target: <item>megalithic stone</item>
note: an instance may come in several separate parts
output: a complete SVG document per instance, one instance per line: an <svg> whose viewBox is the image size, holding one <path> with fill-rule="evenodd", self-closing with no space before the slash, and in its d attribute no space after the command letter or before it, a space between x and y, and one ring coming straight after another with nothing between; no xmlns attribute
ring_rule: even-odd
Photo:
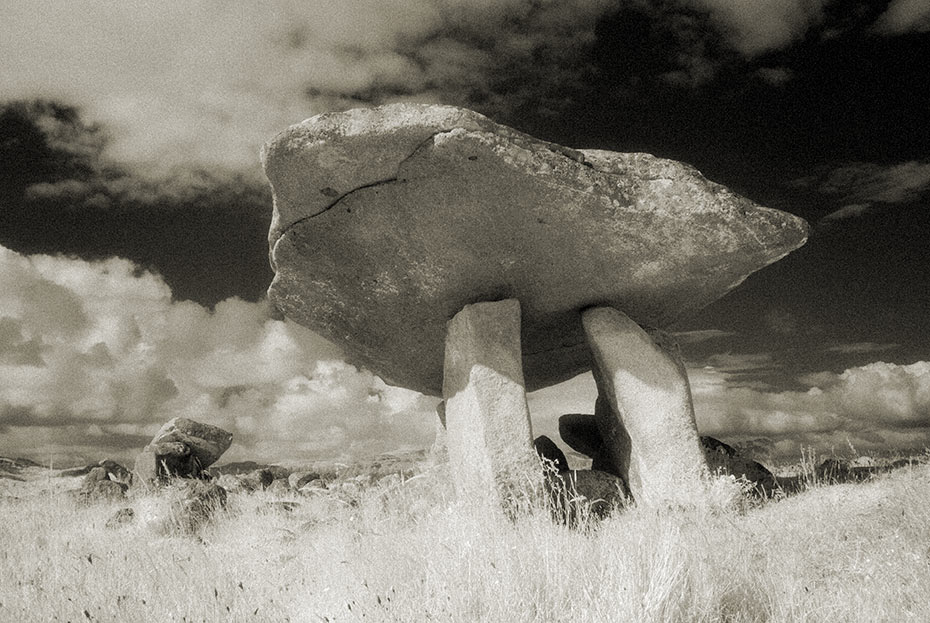
<svg viewBox="0 0 930 623"><path fill-rule="evenodd" d="M525 392L520 343L520 303L513 299L467 305L448 322L444 362L443 396L445 401L445 423L450 464L459 497L482 506L502 504L506 508L541 489L542 472L532 445L532 433Z"/></svg>
<svg viewBox="0 0 930 623"><path fill-rule="evenodd" d="M679 358L660 346L636 323L620 311L609 307L593 307L582 312L582 322L587 342L591 350L599 396L595 414L613 463L627 483L634 498L639 504L686 503L700 500L706 487L707 467L696 428L691 393L685 369Z"/></svg>
<svg viewBox="0 0 930 623"><path fill-rule="evenodd" d="M647 155L571 149L535 139L471 111L445 106L400 104L320 115L288 129L264 147L263 164L274 191L274 215L270 232L271 260L276 273L268 298L284 315L341 345L349 361L379 375L388 383L440 396L446 321L468 304L512 298L520 301L524 379L530 392L564 381L591 369L578 311L597 303L620 309L643 326L666 327L726 294L752 273L804 244L808 225L790 214L762 207L709 180L688 165Z"/></svg>

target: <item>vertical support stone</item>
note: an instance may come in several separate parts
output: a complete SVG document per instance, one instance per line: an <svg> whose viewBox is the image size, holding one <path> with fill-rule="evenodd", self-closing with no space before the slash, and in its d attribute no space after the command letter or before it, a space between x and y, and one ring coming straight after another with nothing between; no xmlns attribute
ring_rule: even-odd
<svg viewBox="0 0 930 623"><path fill-rule="evenodd" d="M472 503L498 505L503 504L505 508L535 495L542 489L542 471L532 445L532 433L525 392L520 341L520 305L516 299L467 305L448 322L445 349L443 390L447 441L450 465L458 495Z"/></svg>
<svg viewBox="0 0 930 623"><path fill-rule="evenodd" d="M610 461L627 483L634 498L639 504L688 503L702 501L706 488L707 466L696 429L691 392L684 366L678 357L659 345L641 327L620 311L607 307L594 307L583 311L582 321L587 341L593 356L595 377L599 393L595 413Z"/></svg>

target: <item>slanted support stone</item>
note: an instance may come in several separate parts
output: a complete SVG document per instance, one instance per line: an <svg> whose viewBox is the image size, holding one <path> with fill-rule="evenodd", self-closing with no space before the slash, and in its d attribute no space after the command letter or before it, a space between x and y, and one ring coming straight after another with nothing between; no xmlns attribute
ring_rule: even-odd
<svg viewBox="0 0 930 623"><path fill-rule="evenodd" d="M627 483L634 498L639 504L690 503L701 500L706 486L707 466L696 429L691 392L684 366L676 355L659 345L636 323L617 309L606 307L593 307L582 312L582 324L594 363L593 370L599 394L594 412L613 466Z"/></svg>
<svg viewBox="0 0 930 623"><path fill-rule="evenodd" d="M534 450L522 368L520 337L520 303L513 299L467 305L448 322L444 361L443 395L445 402L445 424L450 465L459 497L482 506L500 504L507 508L534 495L542 488L542 472Z"/></svg>

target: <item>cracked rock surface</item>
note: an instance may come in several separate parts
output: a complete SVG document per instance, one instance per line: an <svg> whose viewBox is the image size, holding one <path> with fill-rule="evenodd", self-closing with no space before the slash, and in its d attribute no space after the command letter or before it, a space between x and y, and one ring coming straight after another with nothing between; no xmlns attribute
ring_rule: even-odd
<svg viewBox="0 0 930 623"><path fill-rule="evenodd" d="M592 305L613 305L642 325L664 327L721 297L755 271L782 257L805 242L808 228L802 219L760 206L708 180L690 166L648 155L572 149L537 140L468 110L445 106L401 104L322 115L289 128L264 147L263 163L274 192L275 210L270 234L271 260L276 272L268 297L285 315L341 345L352 362L378 373L385 381L434 395L441 393L446 322L467 304L516 297L522 308L522 353L527 390L532 391L570 378L591 367L580 324L580 310Z"/></svg>

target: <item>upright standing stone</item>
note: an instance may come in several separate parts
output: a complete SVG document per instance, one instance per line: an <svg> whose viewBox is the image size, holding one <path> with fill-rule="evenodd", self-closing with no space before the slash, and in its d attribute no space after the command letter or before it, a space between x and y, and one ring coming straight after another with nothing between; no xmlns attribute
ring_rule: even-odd
<svg viewBox="0 0 930 623"><path fill-rule="evenodd" d="M445 353L443 394L445 401L445 418L449 456L456 487L461 497L478 504L503 502L506 506L540 490L542 474L532 443L532 434L523 378L520 343L520 304L516 299L467 305L448 322Z"/></svg>
<svg viewBox="0 0 930 623"><path fill-rule="evenodd" d="M696 429L691 393L685 369L680 360L661 347L631 319L615 308L595 307L582 312L583 329L593 356L595 378L600 392L595 414L614 463L638 503L650 505L666 502L689 502L700 498L706 486L707 466Z"/></svg>

